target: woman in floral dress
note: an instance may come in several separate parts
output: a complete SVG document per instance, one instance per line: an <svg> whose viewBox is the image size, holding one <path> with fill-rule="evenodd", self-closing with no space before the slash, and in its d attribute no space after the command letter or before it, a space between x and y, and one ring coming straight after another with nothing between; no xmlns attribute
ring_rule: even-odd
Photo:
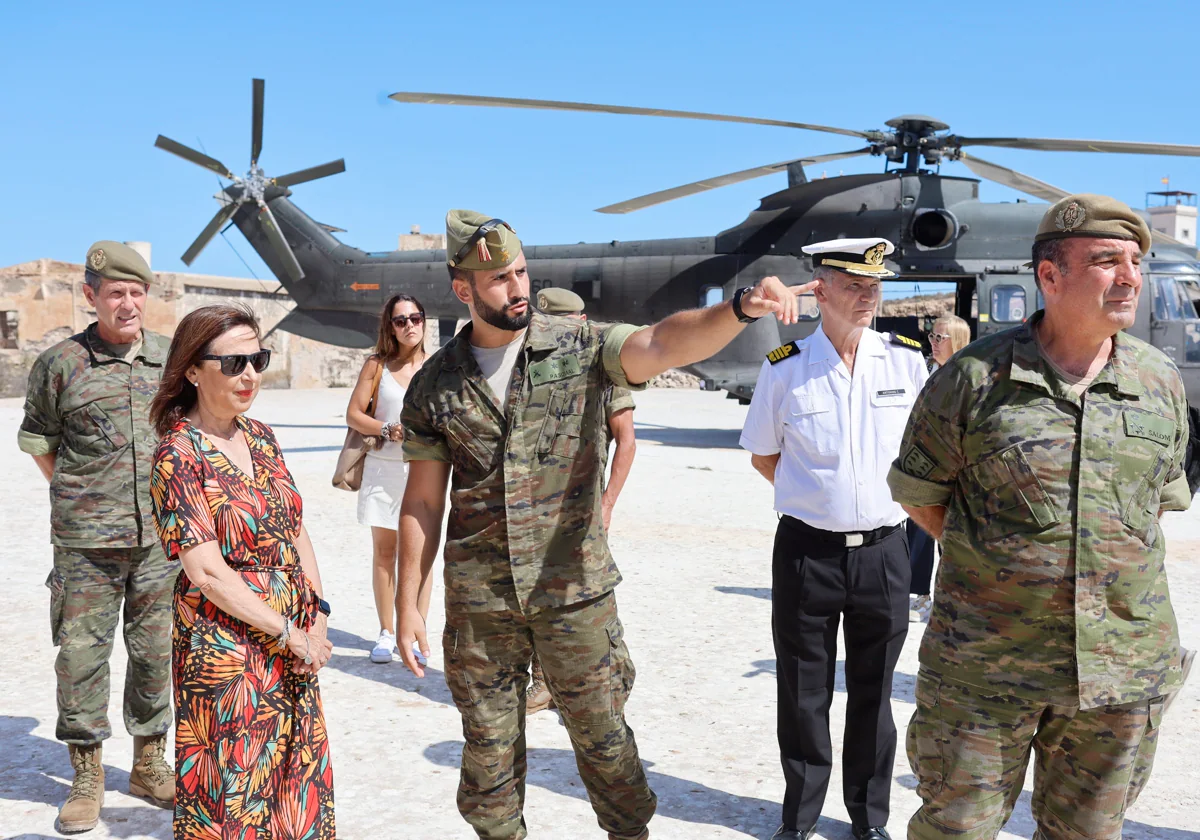
<svg viewBox="0 0 1200 840"><path fill-rule="evenodd" d="M271 353L260 346L258 325L252 313L234 306L205 306L180 321L150 415L161 437L150 486L158 533L168 556L183 562L174 597L173 678L177 717L174 840L334 840L332 765L316 675L333 650L326 638L326 611L312 545L302 523L302 502L270 427L244 416L257 392Z"/></svg>

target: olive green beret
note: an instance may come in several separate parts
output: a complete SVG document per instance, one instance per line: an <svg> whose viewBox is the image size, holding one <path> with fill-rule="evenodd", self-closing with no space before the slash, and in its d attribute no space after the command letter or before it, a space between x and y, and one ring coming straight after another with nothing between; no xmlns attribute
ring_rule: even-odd
<svg viewBox="0 0 1200 840"><path fill-rule="evenodd" d="M155 276L141 255L130 247L122 243L108 240L102 240L94 243L88 250L84 266L98 276L112 280L141 282L149 285L155 281Z"/></svg>
<svg viewBox="0 0 1200 840"><path fill-rule="evenodd" d="M447 265L466 270L494 270L503 268L515 261L521 250L522 246L511 226L501 220L468 210L450 210L446 217L446 233ZM466 248L475 233L488 222L494 223L488 232Z"/></svg>
<svg viewBox="0 0 1200 840"><path fill-rule="evenodd" d="M557 315L576 314L582 312L585 305L583 299L575 293L564 288L550 287L537 292L537 308L546 314Z"/></svg>
<svg viewBox="0 0 1200 840"><path fill-rule="evenodd" d="M1121 239L1137 241L1143 254L1151 249L1151 233L1146 221L1126 204L1111 197L1094 194L1076 194L1061 199L1050 207L1043 217L1034 240L1041 241L1079 236Z"/></svg>

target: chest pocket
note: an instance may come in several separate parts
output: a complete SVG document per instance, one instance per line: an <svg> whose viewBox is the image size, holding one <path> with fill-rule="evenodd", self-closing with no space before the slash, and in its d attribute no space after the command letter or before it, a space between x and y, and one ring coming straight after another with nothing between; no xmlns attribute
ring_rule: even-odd
<svg viewBox="0 0 1200 840"><path fill-rule="evenodd" d="M586 393L577 393L568 385L553 391L547 403L546 414L539 437L536 449L539 458L554 456L573 458L579 453L584 432L584 414L586 403Z"/></svg>
<svg viewBox="0 0 1200 840"><path fill-rule="evenodd" d="M1123 523L1149 547L1156 542L1158 530L1156 526L1161 493L1170 466L1175 429L1174 423L1154 413L1127 409L1122 413L1124 438L1117 443L1114 478L1119 499L1125 496L1120 515Z"/></svg>
<svg viewBox="0 0 1200 840"><path fill-rule="evenodd" d="M468 474L483 475L489 474L495 467L500 455L502 438L500 429L494 423L473 413L463 413L450 416L446 422L446 434L454 467Z"/></svg>
<svg viewBox="0 0 1200 840"><path fill-rule="evenodd" d="M78 453L85 455L101 456L123 449L128 443L128 439L114 418L120 411L120 398L110 397L88 403L75 411L67 418L67 427L71 430L69 448Z"/></svg>
<svg viewBox="0 0 1200 840"><path fill-rule="evenodd" d="M876 433L886 446L895 450L888 456L889 463L898 453L899 446L915 396L912 386L901 388L872 390L870 394L871 416Z"/></svg>
<svg viewBox="0 0 1200 840"><path fill-rule="evenodd" d="M789 399L784 420L785 426L789 427L798 439L802 448L811 454L828 456L837 454L839 433L838 424L838 414L833 396L828 394L799 392L793 391Z"/></svg>
<svg viewBox="0 0 1200 840"><path fill-rule="evenodd" d="M1040 532L1060 522L1059 513L1018 445L1014 445L967 469L966 503L973 520L977 534L982 539L997 539L1017 533Z"/></svg>

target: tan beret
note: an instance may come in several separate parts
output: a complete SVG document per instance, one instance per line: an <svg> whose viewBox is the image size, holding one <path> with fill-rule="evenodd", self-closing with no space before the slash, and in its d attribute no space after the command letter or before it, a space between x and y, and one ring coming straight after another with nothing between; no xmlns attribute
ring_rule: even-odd
<svg viewBox="0 0 1200 840"><path fill-rule="evenodd" d="M1094 194L1076 194L1061 199L1050 207L1043 217L1034 240L1042 241L1080 236L1120 239L1137 241L1143 254L1151 249L1151 233L1146 221L1126 204L1111 197Z"/></svg>
<svg viewBox="0 0 1200 840"><path fill-rule="evenodd" d="M85 267L98 276L112 280L141 282L149 285L155 281L155 276L141 255L123 243L107 240L96 241L88 250L85 260Z"/></svg>
<svg viewBox="0 0 1200 840"><path fill-rule="evenodd" d="M581 313L585 306L583 299L575 293L564 288L550 287L537 292L537 308L546 314L555 315L564 315Z"/></svg>
<svg viewBox="0 0 1200 840"><path fill-rule="evenodd" d="M501 220L471 210L450 210L446 217L447 265L466 270L494 270L503 268L515 261L522 250L521 243L511 226ZM494 223L486 234L478 238L467 248L475 233L488 222Z"/></svg>

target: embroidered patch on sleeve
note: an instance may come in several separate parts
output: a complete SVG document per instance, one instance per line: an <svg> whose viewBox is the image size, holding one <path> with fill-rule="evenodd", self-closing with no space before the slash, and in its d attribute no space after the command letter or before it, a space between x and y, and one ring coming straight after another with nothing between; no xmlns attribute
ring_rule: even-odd
<svg viewBox="0 0 1200 840"><path fill-rule="evenodd" d="M912 444L904 454L901 462L902 472L917 478L925 478L932 472L936 465L932 458L917 444Z"/></svg>

